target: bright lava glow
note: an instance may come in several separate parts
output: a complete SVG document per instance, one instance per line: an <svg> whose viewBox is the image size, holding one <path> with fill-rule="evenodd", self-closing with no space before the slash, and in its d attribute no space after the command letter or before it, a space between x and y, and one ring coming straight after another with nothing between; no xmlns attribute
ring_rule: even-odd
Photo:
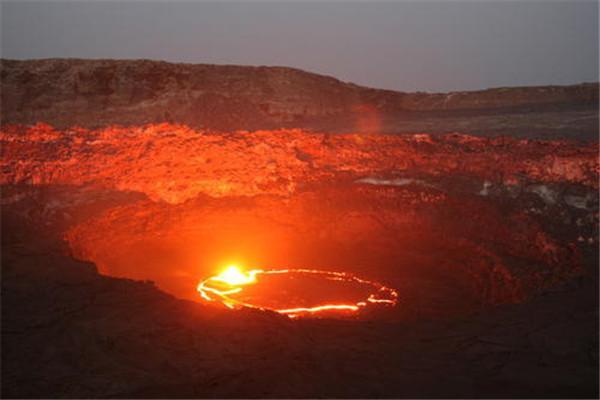
<svg viewBox="0 0 600 400"><path fill-rule="evenodd" d="M214 280L223 282L230 285L245 285L256 282L256 277L255 279L256 272L252 271L245 273L238 268L238 267L234 265L230 265L227 269L217 276L212 279Z"/></svg>
<svg viewBox="0 0 600 400"><path fill-rule="evenodd" d="M309 269L291 269L269 270L253 269L245 272L235 265L230 265L222 272L199 283L197 289L203 299L212 302L219 302L231 309L245 307L271 310L293 318L305 315L312 315L323 312L356 312L371 305L378 304L390 306L396 305L398 296L396 291L378 283L362 279L348 273L315 270ZM371 292L366 299L353 303L328 303L310 307L272 308L257 306L231 297L242 292L244 286L259 284L258 275L273 275L277 274L288 274L296 276L310 276L330 280L361 284L370 287Z"/></svg>

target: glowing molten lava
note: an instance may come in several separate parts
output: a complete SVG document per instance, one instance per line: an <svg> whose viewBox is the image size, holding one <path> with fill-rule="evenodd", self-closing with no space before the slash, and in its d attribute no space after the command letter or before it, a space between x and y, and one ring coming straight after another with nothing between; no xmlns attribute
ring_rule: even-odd
<svg viewBox="0 0 600 400"><path fill-rule="evenodd" d="M378 283L359 278L349 273L304 269L291 269L269 270L255 269L244 271L232 264L222 272L199 283L197 289L203 299L212 302L217 301L230 308L246 307L270 310L292 317L328 312L337 312L353 313L372 305L380 305L395 306L398 295L396 291ZM331 287L334 282L341 286L336 289ZM338 296L347 300L337 301Z"/></svg>
<svg viewBox="0 0 600 400"><path fill-rule="evenodd" d="M243 273L237 266L233 265L227 268L224 272L213 278L214 281L218 281L223 282L229 285L244 285L256 282L256 271L251 271L247 274Z"/></svg>

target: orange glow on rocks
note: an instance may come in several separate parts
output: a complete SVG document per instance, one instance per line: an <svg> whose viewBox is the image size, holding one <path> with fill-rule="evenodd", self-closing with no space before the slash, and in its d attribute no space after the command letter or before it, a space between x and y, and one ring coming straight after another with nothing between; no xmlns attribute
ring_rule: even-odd
<svg viewBox="0 0 600 400"><path fill-rule="evenodd" d="M392 306L397 304L398 292L379 283L363 279L348 273L316 270L312 269L281 269L269 270L255 269L244 271L232 264L219 274L208 278L199 283L197 289L203 299L209 302L218 302L231 309L247 307L274 311L292 318L327 313L328 315L354 313L367 308L381 305ZM315 281L319 281L321 287L329 287L329 290L321 291L322 300L307 292L315 287Z"/></svg>
<svg viewBox="0 0 600 400"><path fill-rule="evenodd" d="M123 127L114 126L91 130L76 127L62 131L45 124L30 126L1 126L0 141L4 155L0 163L0 184L84 185L143 193L153 200L179 204L204 194L213 197L271 195L292 196L303 186L332 180L340 176L352 176L357 179L372 176L383 176L393 171L414 171L430 175L460 175L505 185L514 185L527 179L546 183L564 181L597 187L597 145L580 146L567 142L543 142L510 138L484 138L458 134L435 136L425 134L403 135L382 135L342 134L329 137L325 134L292 129L214 134L184 126L165 124ZM360 128L371 132L377 129L376 118L359 124Z"/></svg>
<svg viewBox="0 0 600 400"><path fill-rule="evenodd" d="M162 290L184 299L214 301L233 308L242 303L290 314L360 313L367 309L382 309L398 317L460 313L486 305L522 301L525 297L579 274L580 244L595 245L598 162L596 143L477 137L459 134L328 134L297 129L243 132L211 132L173 124L58 129L42 123L31 126L2 126L0 130L1 162L0 182L14 193L2 199L10 206L27 207L20 200L35 193L37 203L48 201L40 216L53 219L48 226L60 227L74 257L95 262L102 275L152 281ZM343 272L382 280L402 293L402 307L386 307L396 300L377 294L334 276L256 273L254 283L247 271L231 269L222 278L230 283L211 280L209 287L219 291L233 290L227 303L214 293L196 291L197 279L214 275L223 254L245 260L250 265L285 265L302 266L343 265ZM555 233L563 231L573 236L569 243ZM360 127L366 131L377 126L370 123Z"/></svg>

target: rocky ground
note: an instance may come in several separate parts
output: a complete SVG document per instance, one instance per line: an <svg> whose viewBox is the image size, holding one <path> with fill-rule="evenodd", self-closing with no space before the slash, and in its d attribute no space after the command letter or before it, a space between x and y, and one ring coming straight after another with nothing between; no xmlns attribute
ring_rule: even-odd
<svg viewBox="0 0 600 400"><path fill-rule="evenodd" d="M81 128L58 130L44 123L31 126L6 126L0 132L3 148L2 183L97 185L144 193L153 200L161 200L172 204L181 203L203 193L212 197L271 195L292 195L312 185L361 179L416 179L433 186L444 177L463 177L480 191L486 186L489 191L512 189L519 191L531 184L549 185L546 190L552 191L551 185L562 183L598 188L597 148L595 143L579 144L568 140L542 141L504 137L485 139L457 133L440 136L425 134L402 135L350 134L342 135L308 132L297 129L216 134L179 125L161 124L125 128L111 127L92 130Z"/></svg>
<svg viewBox="0 0 600 400"><path fill-rule="evenodd" d="M598 85L588 84L567 87L507 88L448 94L402 93L370 89L289 68L190 65L142 61L76 60L2 61L1 183L2 218L2 397L155 398L207 397L492 398L598 398ZM343 270L398 289L399 304L336 319L292 319L267 311L229 309L201 302L194 286L232 258L252 267Z"/></svg>
<svg viewBox="0 0 600 400"><path fill-rule="evenodd" d="M191 397L330 397L373 398L390 397L429 398L436 397L595 398L598 394L597 287L585 280L573 282L525 304L503 306L465 318L443 321L402 323L323 320L291 320L268 313L248 311L220 311L195 303L176 299L159 291L152 284L97 275L93 264L75 261L54 250L14 242L3 246L2 397L150 397L154 398Z"/></svg>
<svg viewBox="0 0 600 400"><path fill-rule="evenodd" d="M292 130L215 134L166 124L144 127L58 130L46 125L2 129L3 397L593 397L598 395L597 280L598 211L596 146L571 142L481 138L457 134L445 136L333 135ZM345 320L290 320L268 312L223 310L199 303L194 287L199 279L210 274L224 255L239 254L251 265L344 269L397 287L401 297L398 307Z"/></svg>

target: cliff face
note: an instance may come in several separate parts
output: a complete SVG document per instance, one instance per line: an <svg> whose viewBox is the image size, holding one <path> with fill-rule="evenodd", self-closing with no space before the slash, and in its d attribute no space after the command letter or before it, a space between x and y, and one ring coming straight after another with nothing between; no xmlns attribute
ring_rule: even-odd
<svg viewBox="0 0 600 400"><path fill-rule="evenodd" d="M35 119L61 125L91 124L105 125L114 123L131 124L171 120L191 125L226 129L231 128L248 128L265 124L288 122L300 117L339 113L359 102L360 88L340 82L335 79L285 68L170 64L165 62L137 61L42 60L38 61L4 61L2 75L4 110L4 119L8 122L23 122Z"/></svg>
<svg viewBox="0 0 600 400"><path fill-rule="evenodd" d="M594 84L559 87L504 88L472 92L460 92L444 94L406 93L366 88L328 77L290 68L274 67L223 66L194 64L176 64L152 61L82 60L49 59L29 61L3 60L1 76L2 90L2 123L32 123L43 121L59 127L79 126L96 127L114 124L130 125L161 122L171 122L219 130L297 127L325 129L335 131L433 131L426 128L435 120L434 131L460 130L447 117L467 113L471 116L499 109L526 110L551 108L562 111L577 109L596 110L598 102L598 85ZM418 125L406 125L406 119L418 121ZM438 121L440 112L446 121Z"/></svg>

